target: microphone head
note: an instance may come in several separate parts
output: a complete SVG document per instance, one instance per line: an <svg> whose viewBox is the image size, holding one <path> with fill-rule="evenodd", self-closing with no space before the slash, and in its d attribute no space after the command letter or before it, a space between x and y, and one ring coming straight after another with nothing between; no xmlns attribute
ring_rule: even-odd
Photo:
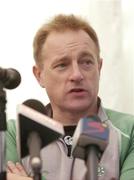
<svg viewBox="0 0 134 180"><path fill-rule="evenodd" d="M39 101L35 99L29 99L25 101L24 100L23 104L41 113L46 115L47 113L45 106L43 105L44 104Z"/></svg>
<svg viewBox="0 0 134 180"><path fill-rule="evenodd" d="M79 121L75 132L73 138L73 144L72 151L74 156L83 159L85 159L85 150L87 146L96 146L100 152L103 152L108 144L109 134L109 129L106 123L101 122L101 121L98 116L90 116L92 117L83 118Z"/></svg>
<svg viewBox="0 0 134 180"><path fill-rule="evenodd" d="M20 73L16 70L12 68L9 68L3 71L4 72L3 75L3 83L5 88L9 89L13 89L17 87L20 83L21 81L21 77Z"/></svg>

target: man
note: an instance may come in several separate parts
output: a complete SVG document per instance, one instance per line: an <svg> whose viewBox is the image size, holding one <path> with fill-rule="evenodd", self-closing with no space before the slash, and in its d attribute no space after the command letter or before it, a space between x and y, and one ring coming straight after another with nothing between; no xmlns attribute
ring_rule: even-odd
<svg viewBox="0 0 134 180"><path fill-rule="evenodd" d="M49 23L42 26L37 33L34 40L34 51L35 65L33 68L33 72L41 87L46 89L51 105L47 106L49 114L54 120L58 121L64 125L66 134L72 136L80 118L87 117L95 114L99 116L102 122L104 122L108 125L110 133L108 146L101 157L98 168L98 180L105 180L117 179L124 180L132 180L134 177L134 139L133 137L134 117L129 115L102 108L101 99L98 96L100 74L102 66L102 60L100 56L100 49L98 39L96 34L92 27L87 22L80 18L73 15L58 15L52 19ZM70 150L70 146L66 143L65 139L60 139L41 150L41 155L43 160L42 175L48 180L69 180L71 176L72 166L73 168L72 180L86 180L85 176L87 169L84 161L80 159L76 159L75 164L73 164L73 158ZM15 129L13 124L9 126L9 130L7 134L7 159L14 162L18 161L16 154ZM14 173L26 176L26 174L22 167L9 162L8 167L9 176L14 176L10 173ZM26 158L21 161L28 174L32 173L29 165L29 158ZM26 179L28 177L22 177Z"/></svg>

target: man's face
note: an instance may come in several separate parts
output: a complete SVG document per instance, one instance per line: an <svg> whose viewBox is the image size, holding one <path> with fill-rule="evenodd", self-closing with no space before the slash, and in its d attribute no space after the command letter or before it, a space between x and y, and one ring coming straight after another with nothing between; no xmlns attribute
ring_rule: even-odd
<svg viewBox="0 0 134 180"><path fill-rule="evenodd" d="M75 31L68 30L64 32L53 32L48 36L45 44L42 50L43 66L40 70L37 66L35 69L35 74L41 86L46 88L47 93L49 97L53 110L59 109L62 111L77 112L85 110L95 110L97 103L97 97L99 84L99 80L101 65L101 60L98 61L97 58L98 52L96 46L93 41L86 32L82 30Z"/></svg>

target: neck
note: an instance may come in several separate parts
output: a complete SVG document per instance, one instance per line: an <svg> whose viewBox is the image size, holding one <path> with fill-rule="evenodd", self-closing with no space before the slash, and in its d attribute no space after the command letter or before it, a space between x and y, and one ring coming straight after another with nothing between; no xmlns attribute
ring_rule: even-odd
<svg viewBox="0 0 134 180"><path fill-rule="evenodd" d="M58 121L64 125L76 125L80 119L81 118L96 114L97 114L98 110L97 106L93 109L95 110L90 110L80 111L82 112L78 111L77 112L75 111L71 111L73 112L62 110L64 109L57 111L53 110L53 120L54 118L57 122Z"/></svg>

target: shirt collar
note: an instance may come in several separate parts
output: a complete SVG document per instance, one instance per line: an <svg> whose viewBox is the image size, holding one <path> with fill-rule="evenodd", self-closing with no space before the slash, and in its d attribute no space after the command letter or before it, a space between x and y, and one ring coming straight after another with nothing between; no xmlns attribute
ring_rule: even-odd
<svg viewBox="0 0 134 180"><path fill-rule="evenodd" d="M99 103L98 114L97 114L103 123L104 122L108 120L108 117L105 110L103 106L100 98L98 98Z"/></svg>

